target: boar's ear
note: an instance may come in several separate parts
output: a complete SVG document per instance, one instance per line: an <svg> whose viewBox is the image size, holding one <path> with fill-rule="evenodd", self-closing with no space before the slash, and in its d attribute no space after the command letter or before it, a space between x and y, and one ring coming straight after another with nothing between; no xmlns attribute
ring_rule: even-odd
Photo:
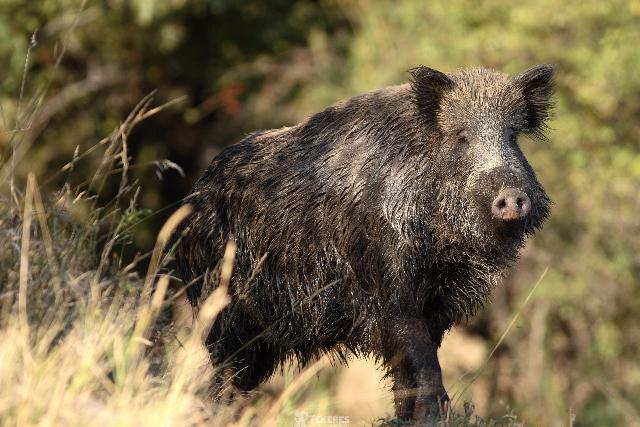
<svg viewBox="0 0 640 427"><path fill-rule="evenodd" d="M410 70L411 78L410 82L414 98L414 101L423 119L425 120L429 130L437 130L437 118L440 104L443 94L450 90L454 85L454 81L444 73L424 66L420 66Z"/></svg>
<svg viewBox="0 0 640 427"><path fill-rule="evenodd" d="M554 88L553 74L555 69L550 65L540 65L529 69L514 78L514 82L516 86L521 92L523 96L525 107L525 117L524 130L544 139L543 133L545 122L551 115L553 106L551 98Z"/></svg>

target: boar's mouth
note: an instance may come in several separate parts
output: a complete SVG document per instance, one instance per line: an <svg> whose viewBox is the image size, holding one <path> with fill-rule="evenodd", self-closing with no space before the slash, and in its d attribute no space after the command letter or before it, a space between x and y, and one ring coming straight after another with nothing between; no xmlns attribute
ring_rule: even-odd
<svg viewBox="0 0 640 427"><path fill-rule="evenodd" d="M524 240L527 234L528 229L526 220L517 220L505 222L503 221L498 221L494 219L493 224L494 231L498 239L506 242L511 241L518 242Z"/></svg>
<svg viewBox="0 0 640 427"><path fill-rule="evenodd" d="M523 245L527 237L534 235L541 228L545 221L547 214L547 208L536 209L535 204L532 213L523 218L505 220L497 218L492 215L490 220L492 228L498 244L506 250L516 250Z"/></svg>
<svg viewBox="0 0 640 427"><path fill-rule="evenodd" d="M499 187L493 186L480 191L473 195L473 209L476 217L484 227L481 226L478 230L485 230L489 232L488 236L482 237L482 232L475 236L485 241L479 243L483 246L492 246L492 243L504 246L508 250L522 245L527 237L531 236L542 227L549 213L549 200L545 193L535 188L519 185L504 186L504 184Z"/></svg>

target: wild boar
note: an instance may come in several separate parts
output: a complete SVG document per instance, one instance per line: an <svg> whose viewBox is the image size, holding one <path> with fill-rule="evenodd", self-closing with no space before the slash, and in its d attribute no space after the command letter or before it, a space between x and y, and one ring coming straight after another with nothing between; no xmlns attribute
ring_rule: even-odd
<svg viewBox="0 0 640 427"><path fill-rule="evenodd" d="M250 390L269 377L280 363L295 357L302 365L326 352L345 360L348 353L375 356L393 379L397 417L414 418L433 413L449 401L442 382L437 350L446 331L475 313L484 304L497 280L516 259L525 239L541 228L549 214L550 201L518 145L518 135L529 134L541 139L552 107L553 68L542 64L513 77L483 68L470 68L449 75L423 66L411 70L411 82L360 95L333 105L292 127L253 133L217 155L185 201L194 206L194 213L183 223L175 254L178 274L188 287L188 297L195 307L203 296L203 285L222 257L228 240L238 245L229 289L232 301L216 321L207 340L213 362L229 369L238 390Z"/></svg>

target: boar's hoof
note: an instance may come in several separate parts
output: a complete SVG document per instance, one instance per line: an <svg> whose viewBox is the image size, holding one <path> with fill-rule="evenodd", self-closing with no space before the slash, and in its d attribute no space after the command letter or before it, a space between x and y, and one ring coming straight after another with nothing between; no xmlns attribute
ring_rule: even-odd
<svg viewBox="0 0 640 427"><path fill-rule="evenodd" d="M442 391L436 394L422 395L424 396L418 395L415 401L415 408L413 416L414 419L424 419L424 418L440 420L441 419L445 419L449 410L450 400L445 390L443 388Z"/></svg>

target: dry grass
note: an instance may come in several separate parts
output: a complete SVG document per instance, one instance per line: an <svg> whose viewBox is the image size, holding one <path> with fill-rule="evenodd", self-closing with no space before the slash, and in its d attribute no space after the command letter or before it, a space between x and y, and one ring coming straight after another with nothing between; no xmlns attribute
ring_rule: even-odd
<svg viewBox="0 0 640 427"><path fill-rule="evenodd" d="M173 306L184 298L181 292L169 286L170 278L160 272L165 263L164 250L175 227L191 211L188 206L178 209L161 230L154 250L125 266L119 254L122 247L130 243L129 234L140 220L137 199L141 189L129 181L130 159L127 153L127 138L135 125L161 109L151 107L151 97L144 99L117 130L82 153L78 152L60 173L72 172L75 164L98 154L102 155L96 173L91 179L73 188L67 184L59 191L42 195L35 176L30 174L22 192L19 184L11 180L0 204L0 237L5 243L0 249L0 400L0 425L91 426L258 425L287 422L293 418L292 404L304 393L308 381L328 364L322 359L288 384L284 384L275 392L227 406L218 405L211 396L210 386L214 368L202 343L214 319L228 302L226 290L232 271L235 248L230 244L222 264L216 291L200 306L197 316L183 328L176 327L171 316ZM100 204L97 200L108 179L115 179L119 190L114 198ZM327 395L318 400L310 399L296 406L314 413L326 408ZM136 263L150 257L147 274L141 278L135 273Z"/></svg>
<svg viewBox="0 0 640 427"><path fill-rule="evenodd" d="M126 139L134 125L155 111L149 109L150 99L146 99L112 135L88 150L83 156L104 145L103 160L89 187L66 188L44 201L34 175L29 175L23 196L14 186L3 204L0 231L6 244L0 252L2 290L0 294L0 407L0 419L3 425L197 425L221 416L206 399L212 368L200 339L226 301L224 290L214 293L204 306L191 333L178 342L152 340L167 303L168 277L157 275L162 250L172 230L188 212L187 206L177 211L160 234L147 276L143 279L132 273L133 266L121 266L114 249L126 240L126 227L135 212L135 198L139 190L127 181ZM106 174L118 167L122 170L120 190L115 199L133 198L128 207L122 208L118 199L99 207L96 201ZM97 250L106 235L106 241L101 252ZM151 372L160 362L161 372Z"/></svg>

